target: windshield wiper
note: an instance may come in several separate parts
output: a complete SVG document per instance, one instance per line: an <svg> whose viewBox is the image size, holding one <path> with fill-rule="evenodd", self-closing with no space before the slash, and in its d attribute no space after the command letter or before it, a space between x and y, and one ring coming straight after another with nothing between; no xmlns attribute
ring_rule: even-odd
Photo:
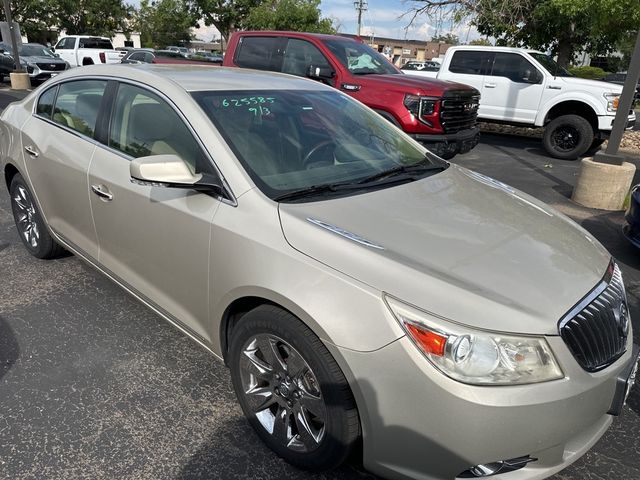
<svg viewBox="0 0 640 480"><path fill-rule="evenodd" d="M278 202L286 200L290 200L312 196L320 194L337 192L343 190L362 188L362 186L349 183L338 183L334 184L328 184L316 185L288 192L274 197L273 200Z"/></svg>
<svg viewBox="0 0 640 480"><path fill-rule="evenodd" d="M357 182L359 184L365 184L381 180L387 178L400 175L417 174L421 174L421 173L442 171L448 168L448 164L444 164L440 165L436 164L431 164L419 163L412 165L402 165L386 170L377 173L364 178Z"/></svg>

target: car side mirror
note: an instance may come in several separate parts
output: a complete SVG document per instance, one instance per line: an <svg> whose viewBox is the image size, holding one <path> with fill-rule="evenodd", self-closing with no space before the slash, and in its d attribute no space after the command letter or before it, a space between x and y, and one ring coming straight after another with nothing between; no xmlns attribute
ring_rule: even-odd
<svg viewBox="0 0 640 480"><path fill-rule="evenodd" d="M49 49L53 52L55 52L55 48L54 46L50 46Z"/></svg>
<svg viewBox="0 0 640 480"><path fill-rule="evenodd" d="M312 64L308 67L307 76L310 78L325 80L332 79L335 75L335 71L330 67L322 67L316 66Z"/></svg>
<svg viewBox="0 0 640 480"><path fill-rule="evenodd" d="M163 155L155 155L140 157L132 161L130 165L130 175L133 182L149 186L192 189L200 191L208 191L221 194L225 191L219 179L215 176L210 174L194 174L182 158L177 155L171 154L165 154Z"/></svg>

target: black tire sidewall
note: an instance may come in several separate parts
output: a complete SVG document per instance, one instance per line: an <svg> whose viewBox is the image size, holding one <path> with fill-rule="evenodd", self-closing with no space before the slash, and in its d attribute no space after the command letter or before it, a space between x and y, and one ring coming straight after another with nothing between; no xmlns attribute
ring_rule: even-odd
<svg viewBox="0 0 640 480"><path fill-rule="evenodd" d="M317 471L331 469L341 464L348 455L358 436L349 425L353 423L355 412L355 403L351 394L345 395L348 386L343 374L336 375L327 363L332 361L334 370L338 366L316 336L293 315L276 307L267 306L258 308L246 314L234 329L229 351L229 363L233 385L239 402L246 417L260 438L278 455L293 465L304 469ZM304 453L295 452L276 442L257 419L247 404L243 395L239 369L240 356L243 347L250 337L259 333L271 334L282 338L301 354L318 379L327 410L324 439L315 451ZM318 352L319 343L323 347Z"/></svg>
<svg viewBox="0 0 640 480"><path fill-rule="evenodd" d="M42 217L38 206L32 192L20 174L16 174L13 178L10 185L11 207L18 234L25 248L34 256L41 259L50 258L55 253L56 245L50 234L47 226ZM30 244L26 240L23 236L18 225L17 216L17 209L15 205L14 196L16 191L19 186L23 187L28 193L35 210L35 214L33 218L37 225L40 237L39 238L38 244L35 248Z"/></svg>
<svg viewBox="0 0 640 480"><path fill-rule="evenodd" d="M545 128L543 138L543 144L545 149L552 157L561 159L574 160L589 150L594 139L594 132L592 127L588 120L578 115L570 114L561 116L551 121ZM557 150L553 144L552 137L555 130L566 125L570 126L576 129L579 135L579 142L573 150L566 152Z"/></svg>

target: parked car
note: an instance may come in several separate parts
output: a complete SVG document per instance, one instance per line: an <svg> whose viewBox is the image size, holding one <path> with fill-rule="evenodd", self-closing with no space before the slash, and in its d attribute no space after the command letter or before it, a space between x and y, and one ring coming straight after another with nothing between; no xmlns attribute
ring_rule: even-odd
<svg viewBox="0 0 640 480"><path fill-rule="evenodd" d="M223 63L223 56L219 54L211 52L196 52L189 56L195 59L207 61L212 63L221 64Z"/></svg>
<svg viewBox="0 0 640 480"><path fill-rule="evenodd" d="M125 53L124 51L118 51L114 49L110 39L105 37L100 37L81 35L70 35L60 39L55 46L55 52L72 67L97 64L114 63L119 63Z"/></svg>
<svg viewBox="0 0 640 480"><path fill-rule="evenodd" d="M18 51L21 65L29 75L32 84L44 81L52 77L69 68L68 63L61 59L48 48L43 45L35 43L25 43L20 46ZM0 81L14 71L16 64L11 46L4 43L0 43Z"/></svg>
<svg viewBox="0 0 640 480"><path fill-rule="evenodd" d="M182 56L187 57L189 56L189 52L188 48L184 47L174 46L169 46L164 49L166 50L176 52L181 54Z"/></svg>
<svg viewBox="0 0 640 480"><path fill-rule="evenodd" d="M478 142L479 132L476 122L479 94L477 90L466 85L404 75L383 56L362 42L339 36L292 32L237 32L232 35L222 65L274 71L315 79L337 88L372 108L393 124L427 146L430 150L444 158L451 158L457 154L469 152Z"/></svg>
<svg viewBox="0 0 640 480"><path fill-rule="evenodd" d="M600 79L605 82L614 83L618 85L624 85L627 77L627 72L621 72L617 73L613 73L606 76ZM640 101L640 81L637 82L636 88L635 99Z"/></svg>
<svg viewBox="0 0 640 480"><path fill-rule="evenodd" d="M437 73L441 66L439 63L432 61L426 61L422 62L418 61L408 61L401 69L404 73L413 75L424 76L435 78L437 77Z"/></svg>
<svg viewBox="0 0 640 480"><path fill-rule="evenodd" d="M626 238L636 247L640 248L640 183L631 188L629 205L625 213L625 219L626 223L623 227L623 232Z"/></svg>
<svg viewBox="0 0 640 480"><path fill-rule="evenodd" d="M186 58L178 52L167 50L141 49L136 49L126 54L121 61L121 63L130 64L152 63L161 64L198 64L211 65L211 61L194 58Z"/></svg>
<svg viewBox="0 0 640 480"><path fill-rule="evenodd" d="M478 120L512 125L544 128L543 145L548 154L556 158L572 160L601 145L610 136L622 89L617 85L574 77L545 53L518 48L481 46L459 46L447 49L442 66L437 75L438 79L454 81L469 84L482 92L478 114ZM632 128L635 123L635 114L632 110L628 115L627 127Z"/></svg>
<svg viewBox="0 0 640 480"><path fill-rule="evenodd" d="M0 117L0 163L8 187L17 229L26 249L37 258L53 258L66 248L92 264L228 364L239 403L257 434L279 455L296 466L317 470L338 466L360 444L365 467L382 476L409 479L469 478L516 471L520 480L545 478L578 459L605 433L625 401L638 363L619 266L593 236L545 204L492 179L441 160L364 105L321 83L286 75L236 69L117 65L88 67L65 72L3 111Z"/></svg>

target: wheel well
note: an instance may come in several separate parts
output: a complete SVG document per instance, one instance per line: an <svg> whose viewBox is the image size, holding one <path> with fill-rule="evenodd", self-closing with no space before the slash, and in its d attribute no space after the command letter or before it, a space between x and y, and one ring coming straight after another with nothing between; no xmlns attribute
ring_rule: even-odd
<svg viewBox="0 0 640 480"><path fill-rule="evenodd" d="M7 188L8 189L10 188L11 182L15 175L19 173L18 169L14 166L11 164L7 164L5 167L4 172L5 180Z"/></svg>
<svg viewBox="0 0 640 480"><path fill-rule="evenodd" d="M92 59L87 57L85 59L84 57L82 64L83 66L88 65L93 65L94 63Z"/></svg>
<svg viewBox="0 0 640 480"><path fill-rule="evenodd" d="M399 123L392 114L388 112L383 110L375 109L374 111L380 115L395 126L401 129L401 125Z"/></svg>
<svg viewBox="0 0 640 480"><path fill-rule="evenodd" d="M580 116L586 119L591 125L595 133L598 129L598 119L594 110L588 105L579 101L565 101L567 102L562 102L554 106L548 113L545 120L545 125L556 118L565 115L572 114Z"/></svg>
<svg viewBox="0 0 640 480"><path fill-rule="evenodd" d="M264 298L250 296L252 297L243 297L235 300L225 309L220 326L220 335L221 349L224 360L226 360L230 338L234 328L242 317L245 314L261 305L273 305L286 310L285 308L271 301Z"/></svg>

